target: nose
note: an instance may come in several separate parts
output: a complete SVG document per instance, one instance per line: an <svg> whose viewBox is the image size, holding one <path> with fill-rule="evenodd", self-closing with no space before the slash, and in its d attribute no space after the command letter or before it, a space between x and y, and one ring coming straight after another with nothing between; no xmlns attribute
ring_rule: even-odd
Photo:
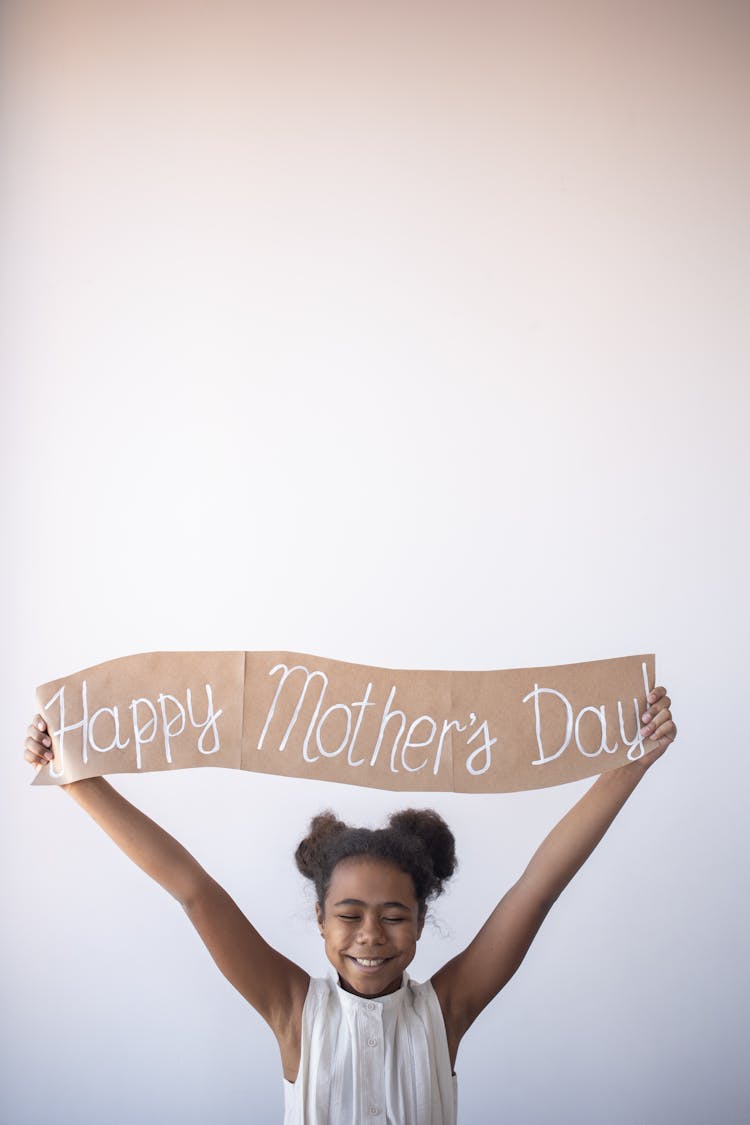
<svg viewBox="0 0 750 1125"><path fill-rule="evenodd" d="M387 940L384 927L381 921L375 916L364 915L357 934L357 942L362 945L381 944Z"/></svg>

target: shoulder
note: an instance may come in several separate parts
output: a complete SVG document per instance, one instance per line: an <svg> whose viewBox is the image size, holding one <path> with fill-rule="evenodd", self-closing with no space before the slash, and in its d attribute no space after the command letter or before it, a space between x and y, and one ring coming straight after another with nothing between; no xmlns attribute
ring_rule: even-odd
<svg viewBox="0 0 750 1125"><path fill-rule="evenodd" d="M431 979L422 982L418 982L408 979L405 991L407 1001L419 1016L428 1023L438 1021L441 1026L445 1023L441 1001Z"/></svg>
<svg viewBox="0 0 750 1125"><path fill-rule="evenodd" d="M320 1023L329 1023L335 1020L335 1015L342 1010L341 990L331 976L325 977L310 977L302 1011L302 1020L303 1028L310 1034Z"/></svg>
<svg viewBox="0 0 750 1125"><path fill-rule="evenodd" d="M431 979L421 982L409 978L406 982L406 991L407 995L411 995L414 999L423 1002L430 1003L435 996L435 990Z"/></svg>

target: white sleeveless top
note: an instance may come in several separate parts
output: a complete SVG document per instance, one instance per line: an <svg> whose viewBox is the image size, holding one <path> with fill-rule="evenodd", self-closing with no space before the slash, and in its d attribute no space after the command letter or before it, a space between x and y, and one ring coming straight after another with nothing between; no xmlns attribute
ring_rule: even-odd
<svg viewBox="0 0 750 1125"><path fill-rule="evenodd" d="M311 979L303 1010L300 1069L295 1083L284 1081L286 1125L457 1125L457 1082L451 1070L446 1031L438 999L430 982L415 983L404 973L401 989L386 996L371 999L358 997L342 989L333 976Z"/></svg>

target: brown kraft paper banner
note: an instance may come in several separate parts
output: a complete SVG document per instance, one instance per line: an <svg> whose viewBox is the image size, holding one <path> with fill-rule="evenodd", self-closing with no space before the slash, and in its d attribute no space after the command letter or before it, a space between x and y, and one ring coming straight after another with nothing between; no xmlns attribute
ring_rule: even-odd
<svg viewBox="0 0 750 1125"><path fill-rule="evenodd" d="M510 792L560 784L598 774L641 757L655 745L639 736L640 718L655 680L655 656L650 654L551 667L497 671L429 671L384 669L295 652L170 652L135 655L112 660L38 687L37 708L47 721L55 759L38 771L33 784L57 784L99 775L212 766L346 783L388 790L477 793Z"/></svg>

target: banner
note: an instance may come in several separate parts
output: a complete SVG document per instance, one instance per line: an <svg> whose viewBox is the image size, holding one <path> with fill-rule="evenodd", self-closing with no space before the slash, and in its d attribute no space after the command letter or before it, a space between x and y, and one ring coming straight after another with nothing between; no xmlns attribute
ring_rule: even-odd
<svg viewBox="0 0 750 1125"><path fill-rule="evenodd" d="M135 655L108 661L37 688L37 708L47 721L55 760L39 769L33 784L57 784L100 775L213 766L403 791L508 792L556 785L594 775L642 757L654 744L639 735L647 695L654 685L655 656L643 655L551 667L497 671L429 671L384 669L295 652L170 652Z"/></svg>

